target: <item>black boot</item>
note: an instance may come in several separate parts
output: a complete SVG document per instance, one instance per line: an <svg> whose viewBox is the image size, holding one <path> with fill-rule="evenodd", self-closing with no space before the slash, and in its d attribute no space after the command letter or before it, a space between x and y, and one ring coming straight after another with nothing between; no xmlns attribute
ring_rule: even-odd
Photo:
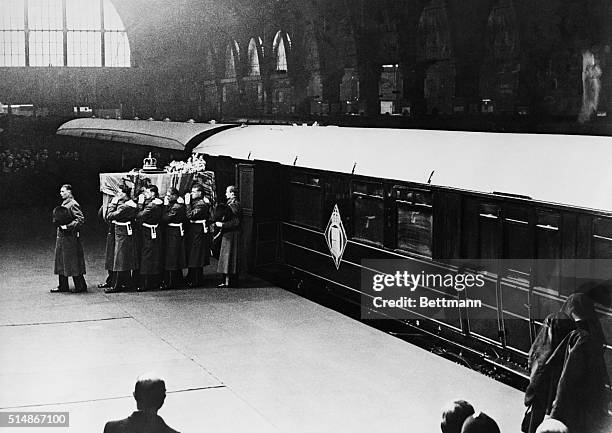
<svg viewBox="0 0 612 433"><path fill-rule="evenodd" d="M113 285L113 280L114 280L112 271L108 270L107 272L108 274L106 279L104 283L98 284L98 287L106 289L107 288L111 288Z"/></svg>
<svg viewBox="0 0 612 433"><path fill-rule="evenodd" d="M69 290L69 286L68 277L61 275L59 275L59 282L58 287L54 288L53 288L49 291L52 293L64 292L68 292Z"/></svg>
<svg viewBox="0 0 612 433"><path fill-rule="evenodd" d="M73 278L75 289L74 291L78 293L79 292L86 292L87 290L87 285L83 275L79 275L81 276L73 276Z"/></svg>
<svg viewBox="0 0 612 433"><path fill-rule="evenodd" d="M121 275L125 272L118 271L114 271L113 274L113 283L111 287L105 289L104 292L107 293L114 293L121 292L125 285L123 281L123 275Z"/></svg>

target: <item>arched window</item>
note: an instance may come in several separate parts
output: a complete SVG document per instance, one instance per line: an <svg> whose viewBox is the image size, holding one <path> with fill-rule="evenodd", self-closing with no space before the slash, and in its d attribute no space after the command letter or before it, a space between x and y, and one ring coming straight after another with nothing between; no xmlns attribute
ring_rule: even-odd
<svg viewBox="0 0 612 433"><path fill-rule="evenodd" d="M214 80L216 75L215 70L215 66L213 52L211 48L210 48L206 50L206 54L204 62L205 74L205 78L208 80Z"/></svg>
<svg viewBox="0 0 612 433"><path fill-rule="evenodd" d="M291 50L291 41L288 34L286 32L278 31L275 36L273 44L273 48L276 59L276 72L287 72L288 68L287 59L287 49ZM287 43L287 48L285 45L285 40Z"/></svg>
<svg viewBox="0 0 612 433"><path fill-rule="evenodd" d="M236 41L232 41L226 46L225 61L225 78L235 78L237 74L236 73L236 65L239 59L239 47Z"/></svg>
<svg viewBox="0 0 612 433"><path fill-rule="evenodd" d="M128 39L122 21L110 0L0 0L0 66L65 66L90 67L95 66L130 67L130 52Z"/></svg>
<svg viewBox="0 0 612 433"><path fill-rule="evenodd" d="M257 44L255 38L252 38L249 43L248 49L249 71L249 76L260 76L260 69L259 54ZM261 46L261 40L259 40L260 44Z"/></svg>

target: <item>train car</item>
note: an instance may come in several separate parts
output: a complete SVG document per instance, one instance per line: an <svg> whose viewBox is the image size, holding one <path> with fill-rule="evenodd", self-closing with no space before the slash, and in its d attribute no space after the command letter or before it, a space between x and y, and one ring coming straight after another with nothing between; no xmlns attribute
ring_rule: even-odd
<svg viewBox="0 0 612 433"><path fill-rule="evenodd" d="M236 182L244 212L243 231L245 258L251 271L272 277L291 290L330 294L348 304L359 305L362 318L391 319L481 358L487 363L526 378L526 354L545 316L559 309L567 297L577 291L588 291L596 300L607 341L612 341L612 311L609 297L612 272L612 173L607 166L612 158L612 140L607 137L566 136L304 126L233 126L187 141L186 151L205 155L210 168L216 172L218 192ZM477 276L482 284L461 291L420 284L414 287L414 296L465 302L424 308L379 309L372 301L376 294L364 282L374 275L388 275L388 263L400 263L413 274L448 275L467 273ZM606 346L607 369L612 372L612 346ZM481 300L481 306L471 307L468 300Z"/></svg>

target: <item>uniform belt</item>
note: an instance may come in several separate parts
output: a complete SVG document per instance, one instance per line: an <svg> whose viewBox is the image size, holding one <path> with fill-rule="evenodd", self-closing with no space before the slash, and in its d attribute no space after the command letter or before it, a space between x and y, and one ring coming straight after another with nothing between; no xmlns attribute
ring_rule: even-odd
<svg viewBox="0 0 612 433"><path fill-rule="evenodd" d="M132 229L131 222L124 222L114 221L112 222L116 225L125 226L127 230L127 234L130 236L133 234Z"/></svg>
<svg viewBox="0 0 612 433"><path fill-rule="evenodd" d="M185 235L184 234L183 223L168 223L168 226L174 227L178 227L180 229L180 233L181 237Z"/></svg>
<svg viewBox="0 0 612 433"><path fill-rule="evenodd" d="M158 224L148 224L143 222L142 224L144 228L145 227L149 228L151 232L151 237L152 239L156 239L157 235L156 230L158 226Z"/></svg>
<svg viewBox="0 0 612 433"><path fill-rule="evenodd" d="M202 224L203 230L204 233L208 233L207 222L208 221L204 219L202 220L191 220L190 222L193 224Z"/></svg>

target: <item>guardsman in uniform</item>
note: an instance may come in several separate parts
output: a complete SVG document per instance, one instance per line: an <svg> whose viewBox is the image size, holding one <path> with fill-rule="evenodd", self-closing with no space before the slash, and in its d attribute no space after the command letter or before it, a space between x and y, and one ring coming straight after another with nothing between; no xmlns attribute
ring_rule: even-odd
<svg viewBox="0 0 612 433"><path fill-rule="evenodd" d="M113 287L105 289L105 293L114 293L130 289L131 285L131 277L130 272L136 268L135 258L133 221L137 211L137 204L129 198L130 190L127 186L122 186L109 205L106 219L114 224L115 239L114 246L113 270L114 276Z"/></svg>
<svg viewBox="0 0 612 433"><path fill-rule="evenodd" d="M226 192L227 204L230 209L232 214L230 220L223 222L215 222L215 225L221 229L221 245L217 271L224 275L224 281L218 287L229 287L230 283L230 277L233 275L238 276L240 269L241 227L242 211L237 197L239 192L236 187L232 185L227 187Z"/></svg>
<svg viewBox="0 0 612 433"><path fill-rule="evenodd" d="M204 277L202 268L210 264L210 241L208 224L210 224L211 214L211 202L204 194L204 187L200 184L194 184L190 193L185 195L186 214L189 221L187 228L186 246L187 250L187 264L188 268L187 283L188 287L197 287L202 285Z"/></svg>
<svg viewBox="0 0 612 433"><path fill-rule="evenodd" d="M55 250L55 260L54 273L59 276L59 284L57 288L51 289L51 292L69 292L68 279L72 275L76 292L83 292L87 291L87 287L84 277L86 270L83 249L80 240L80 229L83 225L85 220L79 204L74 198L72 194L72 187L68 184L63 184L60 190L60 195L63 200L61 207L66 209L65 214L66 220L62 221L56 221L58 225Z"/></svg>
<svg viewBox="0 0 612 433"><path fill-rule="evenodd" d="M159 223L161 219L163 210L163 202L158 196L159 194L157 186L153 185L144 188L144 193L139 196L138 205L138 212L136 216L137 222L141 224L140 261L140 274L141 280L138 286L138 291L146 291L158 288L160 283L161 263L161 234L159 230Z"/></svg>
<svg viewBox="0 0 612 433"><path fill-rule="evenodd" d="M164 199L164 205L162 217L162 222L166 224L165 249L165 262L164 266L165 272L163 287L169 289L182 287L183 283L183 276L182 269L186 267L185 241L186 210L183 199L179 197L179 191L175 188L169 188Z"/></svg>
<svg viewBox="0 0 612 433"><path fill-rule="evenodd" d="M113 287L113 275L114 247L114 224L111 222L107 222L106 246L105 247L105 268L107 271L107 277L104 283L98 284L98 287L104 289ZM106 221L105 214L103 206L101 206L98 214L102 219Z"/></svg>

